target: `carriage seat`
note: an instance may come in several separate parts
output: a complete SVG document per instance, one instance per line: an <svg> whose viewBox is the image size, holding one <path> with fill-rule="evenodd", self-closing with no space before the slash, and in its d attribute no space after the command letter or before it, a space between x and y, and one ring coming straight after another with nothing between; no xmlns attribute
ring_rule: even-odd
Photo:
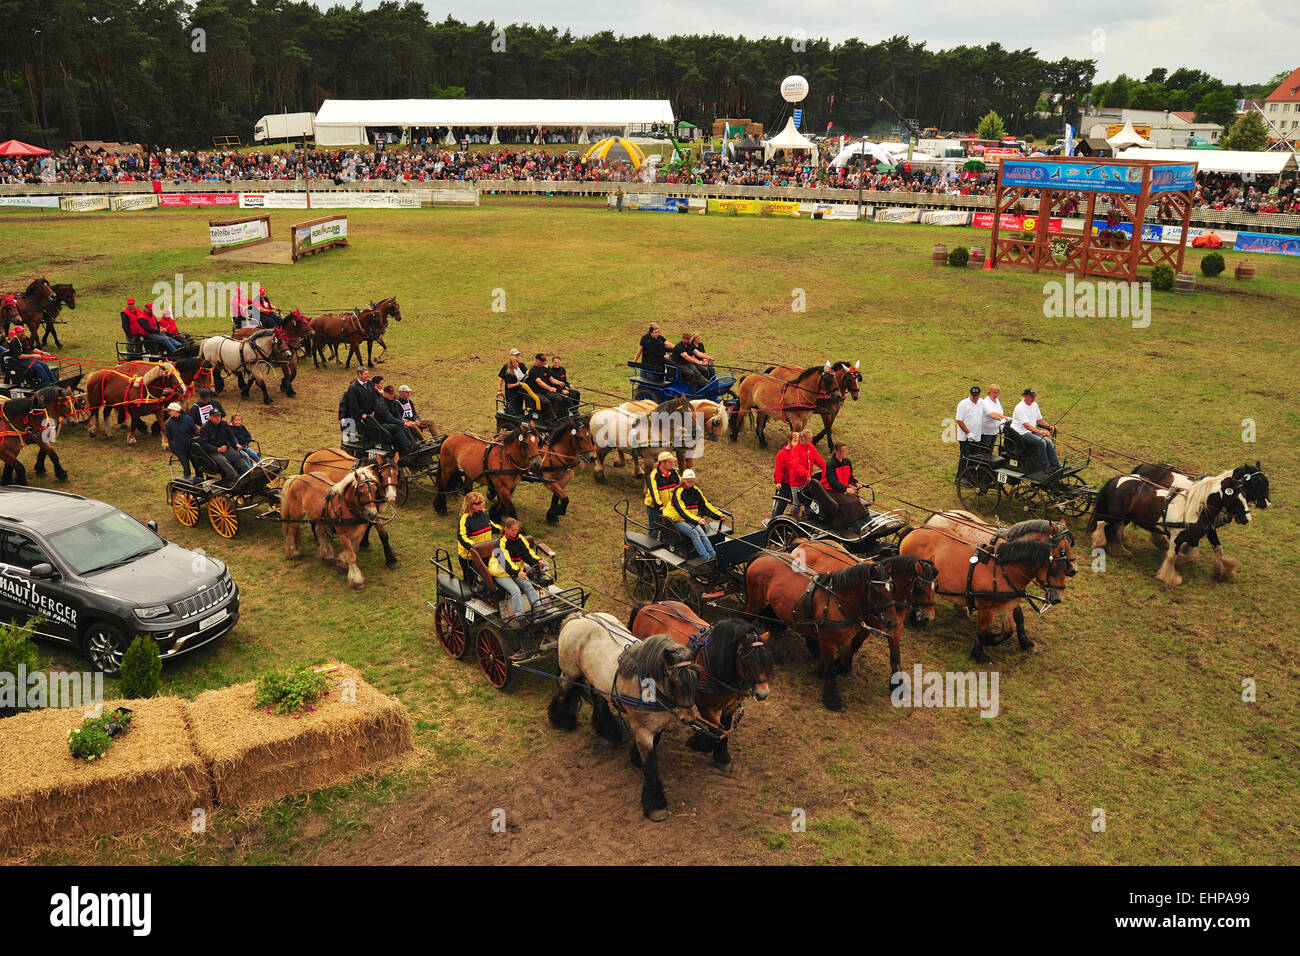
<svg viewBox="0 0 1300 956"><path fill-rule="evenodd" d="M196 474L219 481L223 479L222 473L209 454L198 440L192 440L189 449L189 455L192 466Z"/></svg>
<svg viewBox="0 0 1300 956"><path fill-rule="evenodd" d="M1011 426L1008 421L1001 430L1001 452L1003 457L1018 464L1024 460L1037 458L1037 452L1022 441L1021 437Z"/></svg>

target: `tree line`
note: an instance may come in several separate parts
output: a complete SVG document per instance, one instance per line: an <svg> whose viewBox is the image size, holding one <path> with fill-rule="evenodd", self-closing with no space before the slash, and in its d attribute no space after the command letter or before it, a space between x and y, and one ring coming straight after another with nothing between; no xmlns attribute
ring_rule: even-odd
<svg viewBox="0 0 1300 956"><path fill-rule="evenodd" d="M498 98L667 98L677 116L707 128L715 118L749 118L770 126L782 121L790 108L778 95L781 77L800 72L810 81L803 130L865 133L898 124L899 114L942 130L972 130L982 115L995 109L1013 133L1045 133L1077 120L1096 76L1092 59L1043 60L1033 49L1009 50L996 43L937 50L899 35L877 43L717 36L616 36L611 30L583 37L542 26L430 21L420 4L388 1L371 10L337 5L325 10L298 0L0 0L0 35L6 38L0 76L0 127L5 135L52 147L84 138L192 148L210 146L213 136L233 134L248 140L256 120L265 113L315 111L325 98L413 98L447 96Z"/></svg>

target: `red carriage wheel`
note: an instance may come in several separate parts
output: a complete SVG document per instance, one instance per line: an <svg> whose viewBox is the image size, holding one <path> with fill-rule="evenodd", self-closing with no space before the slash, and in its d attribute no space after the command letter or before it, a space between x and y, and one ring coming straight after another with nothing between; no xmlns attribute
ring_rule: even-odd
<svg viewBox="0 0 1300 956"><path fill-rule="evenodd" d="M463 657L467 647L467 640L463 610L460 605L447 599L440 599L435 608L435 626L438 639L448 654L456 660Z"/></svg>
<svg viewBox="0 0 1300 956"><path fill-rule="evenodd" d="M480 667L489 682L499 690L505 689L511 675L510 652L502 634L497 628L491 625L484 625L478 631L476 641L476 651Z"/></svg>

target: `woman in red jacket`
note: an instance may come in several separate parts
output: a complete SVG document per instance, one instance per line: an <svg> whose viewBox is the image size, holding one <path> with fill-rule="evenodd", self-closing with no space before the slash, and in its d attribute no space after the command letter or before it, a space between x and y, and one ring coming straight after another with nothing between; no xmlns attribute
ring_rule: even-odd
<svg viewBox="0 0 1300 956"><path fill-rule="evenodd" d="M777 486L775 516L781 514L789 503L791 516L797 520L800 516L801 508L799 494L811 482L814 472L824 471L826 464L812 443L812 431L806 429L798 434L792 433L790 443L778 453L774 474L774 482Z"/></svg>

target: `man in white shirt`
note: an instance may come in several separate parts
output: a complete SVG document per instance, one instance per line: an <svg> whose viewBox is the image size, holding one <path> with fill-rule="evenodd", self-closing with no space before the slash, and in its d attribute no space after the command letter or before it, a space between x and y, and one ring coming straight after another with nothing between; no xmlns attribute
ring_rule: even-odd
<svg viewBox="0 0 1300 956"><path fill-rule="evenodd" d="M1012 427L1026 444L1037 449L1039 471L1046 472L1056 471L1060 467L1052 437L1056 435L1056 427L1048 424L1042 419L1040 408L1036 400L1036 391L1032 388L1026 388L1022 394L1022 401L1015 407L1012 418Z"/></svg>
<svg viewBox="0 0 1300 956"><path fill-rule="evenodd" d="M982 414L980 432L980 441L992 452L996 437L1007 417L1003 412L1003 407L1000 401L1000 385L994 383L989 386L987 394L980 402L980 407Z"/></svg>
<svg viewBox="0 0 1300 956"><path fill-rule="evenodd" d="M958 403L955 416L958 432L959 457L966 457L969 449L980 442L982 414L980 406L980 387L972 386L968 397L964 398Z"/></svg>

